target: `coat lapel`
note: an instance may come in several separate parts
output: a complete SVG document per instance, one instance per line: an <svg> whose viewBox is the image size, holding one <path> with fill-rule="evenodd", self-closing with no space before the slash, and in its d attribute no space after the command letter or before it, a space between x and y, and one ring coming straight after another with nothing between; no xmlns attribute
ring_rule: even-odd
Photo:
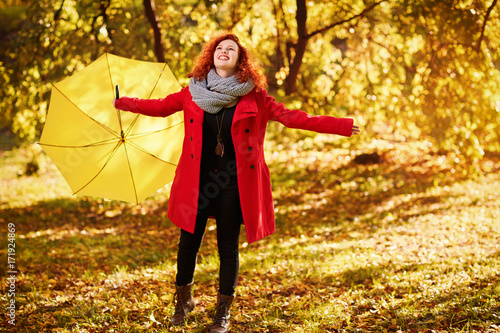
<svg viewBox="0 0 500 333"><path fill-rule="evenodd" d="M204 111L193 101L191 96L190 96L188 104L185 108L185 112L187 108L197 119L198 119L200 123L203 123L204 115Z"/></svg>
<svg viewBox="0 0 500 333"><path fill-rule="evenodd" d="M257 115L257 104L254 95L253 91L246 95L242 96L236 108L233 121L233 124L241 120L249 117L253 117Z"/></svg>

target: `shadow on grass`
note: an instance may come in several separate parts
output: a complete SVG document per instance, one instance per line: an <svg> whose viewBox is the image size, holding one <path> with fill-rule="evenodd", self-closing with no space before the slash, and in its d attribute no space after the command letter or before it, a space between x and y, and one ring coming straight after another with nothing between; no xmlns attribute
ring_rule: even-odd
<svg viewBox="0 0 500 333"><path fill-rule="evenodd" d="M28 207L5 209L1 211L1 220L4 227L9 223L14 223L16 228L17 264L19 271L26 274L38 274L44 272L50 276L58 275L65 271L75 278L90 270L94 274L111 272L118 266L127 266L135 268L139 266L155 265L161 262L173 260L178 240L178 229L166 219L166 208L146 213L137 211L134 207L116 202L64 199L43 201ZM5 243L2 239L2 251Z"/></svg>
<svg viewBox="0 0 500 333"><path fill-rule="evenodd" d="M289 226L293 228L299 225L309 229L328 224L332 227L348 222L358 222L351 228L361 230L382 224L394 226L405 223L412 218L427 214L434 214L446 211L452 205L448 202L456 196L452 194L435 193L436 187L445 188L468 180L467 174L453 173L448 169L434 168L418 168L420 162L397 166L386 162L370 165L357 165L352 162L333 170L329 173L321 172L321 168L312 162L309 168L291 171L274 165L271 171L275 183L289 179L295 179L295 185L286 187L276 186L275 205L279 211L276 215L277 228L287 233ZM388 215L392 215L389 221L385 219ZM310 214L314 218L307 218ZM291 209L294 204L297 208Z"/></svg>

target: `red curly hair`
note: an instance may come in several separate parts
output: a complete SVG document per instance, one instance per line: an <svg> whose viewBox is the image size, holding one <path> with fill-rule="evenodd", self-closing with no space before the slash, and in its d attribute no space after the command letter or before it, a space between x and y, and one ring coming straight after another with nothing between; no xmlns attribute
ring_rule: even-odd
<svg viewBox="0 0 500 333"><path fill-rule="evenodd" d="M245 82L250 79L254 81L255 87L259 90L265 88L267 81L265 76L259 72L260 66L254 61L252 59L247 49L241 45L237 36L231 33L223 31L212 37L204 46L199 56L195 60L193 68L187 76L190 78L192 77L199 81L203 80L207 77L208 73L214 66L214 56L215 50L219 43L225 40L233 40L238 46L239 54L237 67L235 70L235 74L239 79L240 82Z"/></svg>

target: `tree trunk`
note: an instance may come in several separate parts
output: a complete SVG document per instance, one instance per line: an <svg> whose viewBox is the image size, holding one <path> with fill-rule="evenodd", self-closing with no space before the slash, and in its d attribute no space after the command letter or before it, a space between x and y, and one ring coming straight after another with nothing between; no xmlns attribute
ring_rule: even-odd
<svg viewBox="0 0 500 333"><path fill-rule="evenodd" d="M307 32L306 24L307 20L307 13L306 0L296 0L297 8L296 16L297 26L298 40L295 46L295 54L292 59L289 59L290 63L290 70L288 75L285 81L285 94L287 95L291 94L296 91L296 84L297 78L309 38Z"/></svg>
<svg viewBox="0 0 500 333"><path fill-rule="evenodd" d="M158 23L158 18L155 12L155 5L154 0L143 0L145 11L146 16L153 30L154 36L154 51L158 62L166 62L164 51L159 21Z"/></svg>
<svg viewBox="0 0 500 333"><path fill-rule="evenodd" d="M341 20L311 33L308 33L306 25L307 19L307 11L306 0L296 0L297 9L296 16L298 40L296 44L287 43L287 54L290 65L290 70L285 82L285 94L288 95L296 91L297 86L296 81L309 39L317 34L321 34L337 26L364 16L369 12L382 3L388 0L381 0L371 5L358 14L343 20ZM295 53L293 57L291 56L290 47L295 48ZM497 0L494 1L495 4Z"/></svg>

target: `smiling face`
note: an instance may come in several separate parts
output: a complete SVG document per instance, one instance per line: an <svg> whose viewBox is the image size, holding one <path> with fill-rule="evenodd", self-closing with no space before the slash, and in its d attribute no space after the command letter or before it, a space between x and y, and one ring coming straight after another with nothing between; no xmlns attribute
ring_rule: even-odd
<svg viewBox="0 0 500 333"><path fill-rule="evenodd" d="M239 51L237 43L232 40L227 39L220 42L217 46L214 53L214 64L217 74L222 77L228 77L234 74L236 68L238 64Z"/></svg>

